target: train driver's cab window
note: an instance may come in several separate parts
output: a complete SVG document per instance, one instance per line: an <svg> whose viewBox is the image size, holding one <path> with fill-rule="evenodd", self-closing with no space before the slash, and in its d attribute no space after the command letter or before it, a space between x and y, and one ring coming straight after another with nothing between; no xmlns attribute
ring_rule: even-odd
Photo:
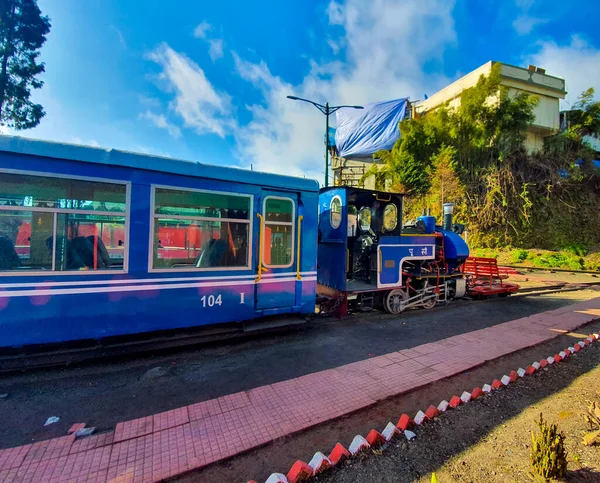
<svg viewBox="0 0 600 483"><path fill-rule="evenodd" d="M348 205L348 226L347 237L354 237L358 235L358 211L355 205Z"/></svg>
<svg viewBox="0 0 600 483"><path fill-rule="evenodd" d="M397 207L394 203L390 203L385 207L383 215L383 230L386 232L393 232L396 228L398 224L398 211Z"/></svg>
<svg viewBox="0 0 600 483"><path fill-rule="evenodd" d="M154 188L154 220L152 269L197 269L248 268L249 237L251 210L251 197L247 195L238 195L201 191L191 191L160 188Z"/></svg>
<svg viewBox="0 0 600 483"><path fill-rule="evenodd" d="M293 261L294 231L294 218L295 210L294 203L290 198L266 197L264 203L264 225L263 244L263 263L268 267L288 267L292 265Z"/></svg>
<svg viewBox="0 0 600 483"><path fill-rule="evenodd" d="M124 270L124 261L126 194L126 184L121 184L9 173L3 173L0 177L0 271L24 272L33 271L63 271Z"/></svg>
<svg viewBox="0 0 600 483"><path fill-rule="evenodd" d="M340 196L334 196L331 201L330 206L330 223L333 229L336 229L340 227L342 219L342 202Z"/></svg>

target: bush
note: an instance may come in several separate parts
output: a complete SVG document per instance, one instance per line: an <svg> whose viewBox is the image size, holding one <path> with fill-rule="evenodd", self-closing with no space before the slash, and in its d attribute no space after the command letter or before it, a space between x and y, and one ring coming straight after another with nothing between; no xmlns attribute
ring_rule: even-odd
<svg viewBox="0 0 600 483"><path fill-rule="evenodd" d="M581 244L573 244L565 247L564 250L572 254L577 256L582 257L586 256L588 254L588 250L586 246Z"/></svg>
<svg viewBox="0 0 600 483"><path fill-rule="evenodd" d="M528 250L515 250L512 254L511 258L513 263L521 263L525 261L529 257L529 253Z"/></svg>
<svg viewBox="0 0 600 483"><path fill-rule="evenodd" d="M564 477L567 469L567 454L564 447L564 435L558 431L557 425L552 423L549 427L540 412L540 420L536 422L540 430L540 434L536 437L532 432L532 444L530 454L530 460L534 473L546 479L554 478L555 479Z"/></svg>

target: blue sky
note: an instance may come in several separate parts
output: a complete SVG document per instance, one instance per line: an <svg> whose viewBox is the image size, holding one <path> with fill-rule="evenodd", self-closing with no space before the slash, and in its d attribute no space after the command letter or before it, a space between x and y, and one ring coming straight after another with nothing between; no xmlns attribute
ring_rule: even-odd
<svg viewBox="0 0 600 483"><path fill-rule="evenodd" d="M172 156L214 164L232 165L293 174L303 174L321 179L324 118L314 107L285 99L289 93L323 102L361 104L403 97L420 99L487 61L496 60L519 65L533 63L566 80L570 102L586 87L595 86L600 92L600 34L595 23L595 15L581 15L591 9L584 1L526 0L371 0L269 0L216 2L185 0L170 3L156 0L39 0L40 9L52 19L52 29L41 55L46 64L45 87L34 96L48 111L40 126L20 135Z"/></svg>

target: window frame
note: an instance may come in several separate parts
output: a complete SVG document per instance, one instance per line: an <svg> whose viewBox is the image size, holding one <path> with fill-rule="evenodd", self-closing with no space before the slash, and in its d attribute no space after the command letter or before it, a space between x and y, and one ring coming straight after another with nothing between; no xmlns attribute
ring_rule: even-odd
<svg viewBox="0 0 600 483"><path fill-rule="evenodd" d="M293 266L295 262L295 256L296 242L295 238L296 216L296 203L294 199L290 197L269 195L263 198L262 215L264 219L264 228L268 225L283 225L292 226L292 235L291 260L289 264L283 265L271 265L264 262L264 253L260 255L260 259L263 260L263 265L268 268L289 268ZM267 221L266 212L266 204L269 199L274 199L290 201L292 205L292 222L279 222ZM266 244L265 235L265 231L261 229L262 245L264 251Z"/></svg>
<svg viewBox="0 0 600 483"><path fill-rule="evenodd" d="M148 272L163 273L184 273L249 270L252 269L253 226L254 204L254 197L252 194L235 192L210 190L158 184L151 184L150 209L150 219L148 263ZM248 224L247 264L245 266L227 267L194 267L186 268L182 267L162 268L153 268L154 257L155 221L158 218L163 218L202 221L223 221ZM179 215L175 215L157 214L155 202L157 188L161 189L177 191L183 191L232 196L249 198L250 202L249 207L249 216L248 220L233 219L227 218L199 217Z"/></svg>
<svg viewBox="0 0 600 483"><path fill-rule="evenodd" d="M339 229L342 224L342 219L343 205L341 197L338 195L336 195L331 199L330 204L330 223L331 227L335 230ZM340 215L338 226L334 226L332 219L333 209L332 211L332 206L334 201L339 201L340 206L339 217Z"/></svg>
<svg viewBox="0 0 600 483"><path fill-rule="evenodd" d="M43 171L34 171L0 168L0 174L11 174L35 176L61 179L67 176L74 181L85 181L120 185L125 187L125 212L96 211L54 208L43 208L11 206L0 206L0 211L16 211L53 213L53 237L52 270L30 270L0 271L0 277L9 276L15 277L34 276L84 276L114 274L127 274L129 270L130 222L131 200L131 181L118 180L109 178L93 177L59 173L50 173ZM57 214L89 214L91 213L103 216L117 216L125 218L124 235L123 268L119 270L79 270L59 271L55 270L55 265L57 225Z"/></svg>

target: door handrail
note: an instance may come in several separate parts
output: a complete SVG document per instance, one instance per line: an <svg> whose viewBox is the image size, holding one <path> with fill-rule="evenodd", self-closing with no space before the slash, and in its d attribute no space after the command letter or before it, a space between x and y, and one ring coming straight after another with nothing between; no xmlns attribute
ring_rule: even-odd
<svg viewBox="0 0 600 483"><path fill-rule="evenodd" d="M267 268L263 267L263 249L264 227L264 220L263 216L259 213L257 213L257 217L260 219L259 228L259 248L258 263L257 276L255 279L255 283L257 283L261 280L263 272L268 272Z"/></svg>
<svg viewBox="0 0 600 483"><path fill-rule="evenodd" d="M297 266L296 279L298 280L302 280L301 273L301 223L304 217L300 214L298 217L297 225L298 223L297 238L297 262L296 260Z"/></svg>

